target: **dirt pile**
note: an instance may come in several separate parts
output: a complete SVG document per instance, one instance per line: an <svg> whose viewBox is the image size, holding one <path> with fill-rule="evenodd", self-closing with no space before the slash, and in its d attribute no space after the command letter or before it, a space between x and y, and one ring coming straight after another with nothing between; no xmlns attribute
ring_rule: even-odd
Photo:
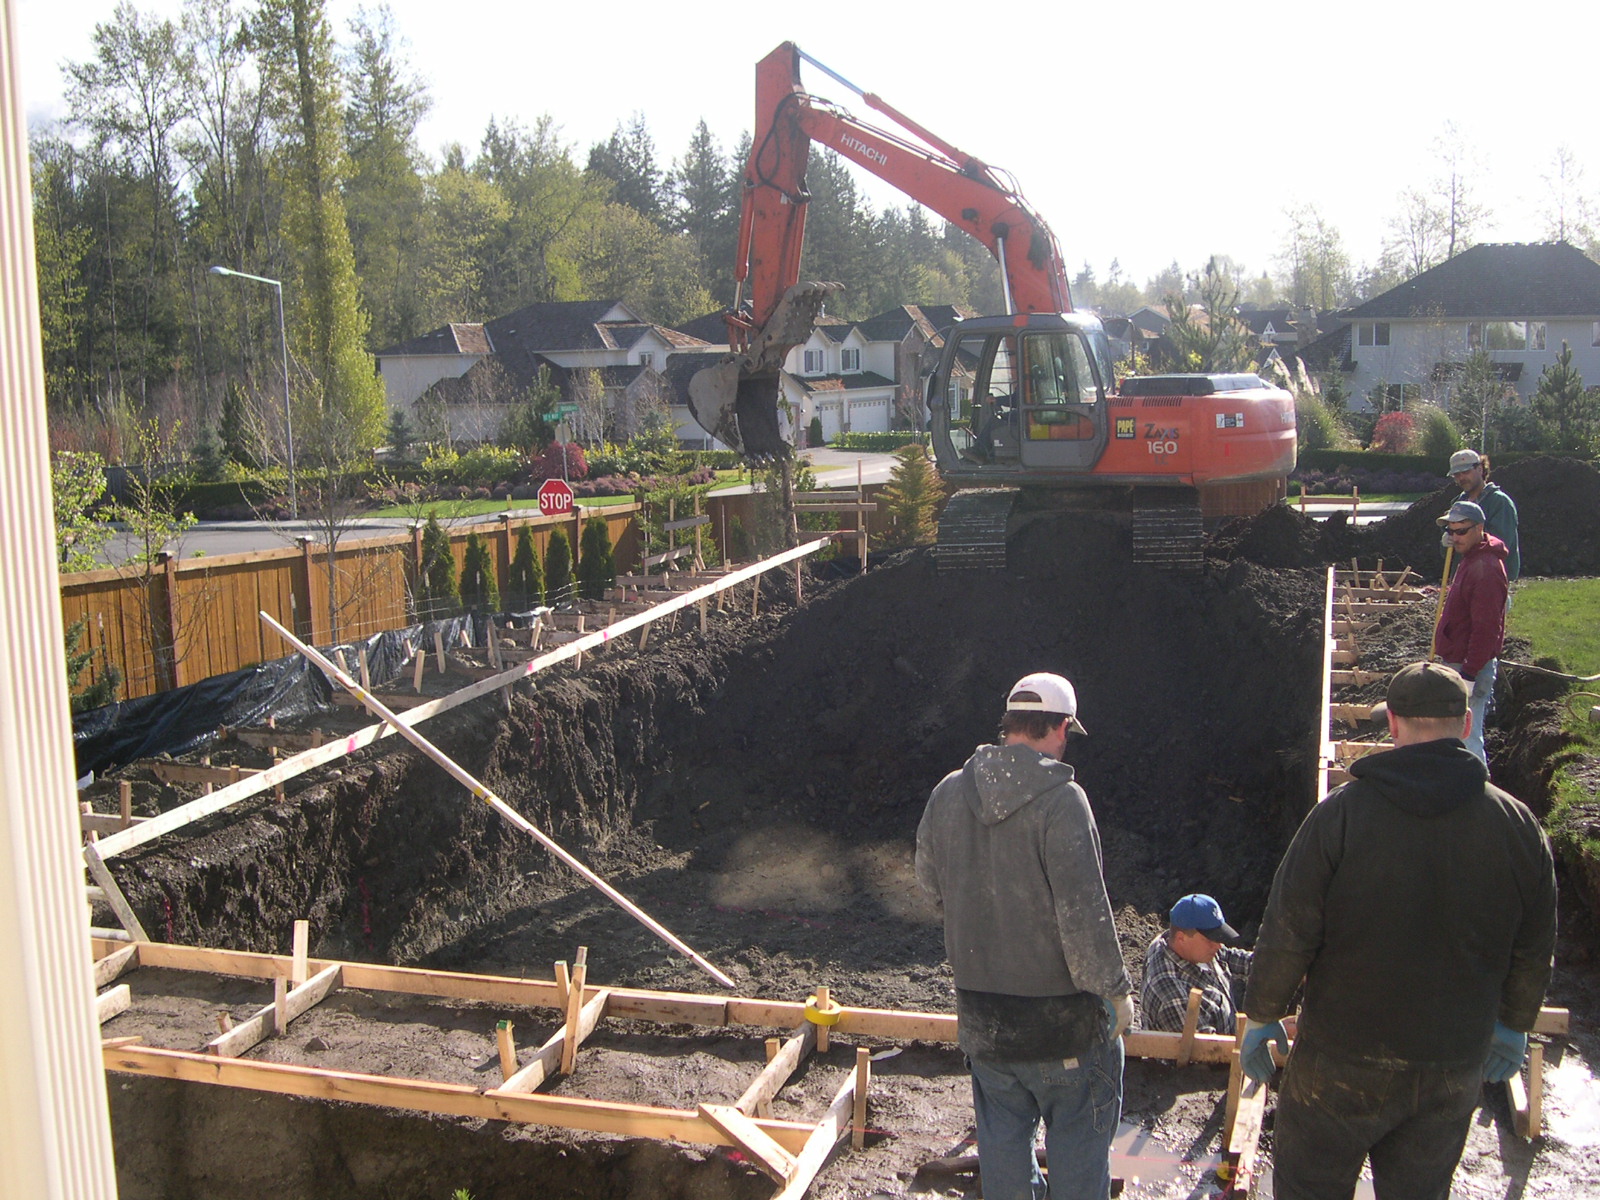
<svg viewBox="0 0 1600 1200"><path fill-rule="evenodd" d="M1494 470L1491 477L1516 501L1523 576L1600 576L1600 533L1594 528L1594 514L1600 514L1600 467L1572 458L1536 456ZM1405 512L1355 533L1356 551L1364 557L1381 557L1409 564L1426 578L1437 579L1444 563L1436 521L1460 492L1450 483L1416 502Z"/></svg>

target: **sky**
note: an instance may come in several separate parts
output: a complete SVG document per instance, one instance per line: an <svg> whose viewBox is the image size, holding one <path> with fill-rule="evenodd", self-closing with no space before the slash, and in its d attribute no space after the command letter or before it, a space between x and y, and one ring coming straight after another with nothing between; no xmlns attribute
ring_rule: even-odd
<svg viewBox="0 0 1600 1200"><path fill-rule="evenodd" d="M995 9L992 20L874 0L805 9L791 3L708 8L617 0L595 6L484 0L457 8L428 0L388 0L411 67L429 84L434 107L419 131L421 146L436 159L450 141L474 150L490 117L530 124L548 113L580 161L622 121L643 112L663 164L682 154L702 117L727 151L753 122L753 64L786 39L967 152L1008 171L1056 235L1071 273L1087 261L1103 281L1113 260L1138 284L1174 260L1189 270L1225 253L1254 273L1272 269L1286 238L1288 208L1311 203L1339 230L1354 261L1375 261L1403 189L1425 188L1438 171L1432 148L1452 121L1477 157L1468 180L1491 214L1478 240L1529 241L1544 237L1549 165L1562 144L1578 158L1590 202L1600 208L1600 141L1582 51L1600 26L1590 1L1556 0L1516 13L1358 0L1336 5L1148 2L1142 5L1024 4ZM90 58L94 25L111 18L112 0L0 0L15 9L29 124L64 114L64 62ZM877 125L885 123L846 89L807 65L804 86ZM361 0L328 0L336 35L344 39ZM877 206L906 203L899 192L861 175L862 188ZM131 0L141 12L176 16L180 0Z"/></svg>

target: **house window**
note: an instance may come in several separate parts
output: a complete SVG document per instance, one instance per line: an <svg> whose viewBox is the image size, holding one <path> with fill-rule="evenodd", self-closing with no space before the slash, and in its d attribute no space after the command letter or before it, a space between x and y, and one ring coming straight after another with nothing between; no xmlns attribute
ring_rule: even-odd
<svg viewBox="0 0 1600 1200"><path fill-rule="evenodd" d="M1390 324L1384 321L1376 323L1362 323L1358 325L1358 346L1390 346Z"/></svg>
<svg viewBox="0 0 1600 1200"><path fill-rule="evenodd" d="M1496 321L1483 324L1482 348L1491 351L1520 351L1527 348L1528 326L1524 321Z"/></svg>
<svg viewBox="0 0 1600 1200"><path fill-rule="evenodd" d="M860 350L856 348L841 349L841 371L851 372L860 371Z"/></svg>
<svg viewBox="0 0 1600 1200"><path fill-rule="evenodd" d="M824 369L824 352L820 350L809 350L804 350L803 367L803 374L820 374Z"/></svg>
<svg viewBox="0 0 1600 1200"><path fill-rule="evenodd" d="M639 364L643 366L651 366L653 362L653 353L648 351L639 353Z"/></svg>

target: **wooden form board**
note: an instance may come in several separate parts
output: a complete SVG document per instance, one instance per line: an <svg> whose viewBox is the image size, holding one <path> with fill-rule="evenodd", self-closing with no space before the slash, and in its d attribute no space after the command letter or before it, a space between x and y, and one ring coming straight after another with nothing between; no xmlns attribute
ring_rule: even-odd
<svg viewBox="0 0 1600 1200"><path fill-rule="evenodd" d="M774 569L812 554L831 544L828 538L819 538L732 572L700 588L679 594L646 613L634 615L531 660L445 696L413 708L401 716L405 724L414 725L560 663L633 630ZM304 751L260 773L105 838L97 845L100 858L108 859L206 817L382 739L399 735L386 723L380 722ZM286 741L289 735L275 735Z"/></svg>

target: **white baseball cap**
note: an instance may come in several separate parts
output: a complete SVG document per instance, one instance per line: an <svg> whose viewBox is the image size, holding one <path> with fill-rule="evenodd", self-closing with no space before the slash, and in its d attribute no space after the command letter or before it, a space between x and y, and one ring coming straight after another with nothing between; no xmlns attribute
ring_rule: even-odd
<svg viewBox="0 0 1600 1200"><path fill-rule="evenodd" d="M1086 735L1086 730L1076 718L1077 702L1073 685L1064 677L1051 673L1033 673L1022 678L1010 690L1006 705L1007 711L1038 711L1064 714L1068 719L1069 730Z"/></svg>
<svg viewBox="0 0 1600 1200"><path fill-rule="evenodd" d="M1470 449L1464 449L1453 453L1449 461L1449 473L1452 475L1469 470L1479 465L1482 460L1478 452Z"/></svg>

